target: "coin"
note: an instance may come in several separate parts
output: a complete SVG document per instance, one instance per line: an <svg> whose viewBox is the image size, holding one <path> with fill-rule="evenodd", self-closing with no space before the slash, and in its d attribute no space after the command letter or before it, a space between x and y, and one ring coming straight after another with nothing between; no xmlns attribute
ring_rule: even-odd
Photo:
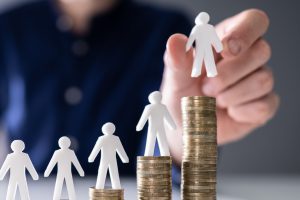
<svg viewBox="0 0 300 200"><path fill-rule="evenodd" d="M206 199L204 200L216 199L216 180L217 158L217 134L216 102L215 98L210 97L193 96L189 97L183 97L181 101L183 133L183 151L181 183L181 195L183 200L188 200L190 199L196 200Z"/></svg>

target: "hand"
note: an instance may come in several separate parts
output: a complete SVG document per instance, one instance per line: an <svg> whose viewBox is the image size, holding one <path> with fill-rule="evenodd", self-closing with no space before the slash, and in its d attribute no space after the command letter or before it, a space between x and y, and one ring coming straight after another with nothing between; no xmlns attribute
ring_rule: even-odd
<svg viewBox="0 0 300 200"><path fill-rule="evenodd" d="M84 171L82 171L78 174L82 177L86 176L85 175Z"/></svg>
<svg viewBox="0 0 300 200"><path fill-rule="evenodd" d="M123 160L123 163L129 163L129 158L127 158Z"/></svg>
<svg viewBox="0 0 300 200"><path fill-rule="evenodd" d="M33 180L37 181L39 178L38 174L37 174L33 176Z"/></svg>
<svg viewBox="0 0 300 200"><path fill-rule="evenodd" d="M89 164L90 163L93 163L95 159L90 156L88 159Z"/></svg>
<svg viewBox="0 0 300 200"><path fill-rule="evenodd" d="M212 96L216 97L217 103L218 131L218 144L220 145L235 141L244 137L256 128L263 125L274 116L279 104L279 98L273 91L274 79L271 70L265 66L270 57L271 53L269 45L262 37L268 28L269 22L267 15L262 11L251 9L243 12L220 23L216 28L217 32L221 39L224 46L224 50L221 56L216 56L217 66L219 75L214 78L207 78L205 74L198 78L191 78L191 74L193 61L193 51L186 52L185 46L188 40L186 36L180 34L176 34L170 37L167 43L167 49L164 56L165 68L161 89L163 94L163 101L168 107L178 127L177 131L170 131L167 135L171 151L176 160L180 161L182 149L177 148L183 143L181 137L182 129L180 99L185 96L197 95Z"/></svg>
<svg viewBox="0 0 300 200"><path fill-rule="evenodd" d="M137 132L142 130L143 128L139 126L136 126L136 130Z"/></svg>
<svg viewBox="0 0 300 200"><path fill-rule="evenodd" d="M44 177L49 177L50 174L47 172L45 172L44 175Z"/></svg>

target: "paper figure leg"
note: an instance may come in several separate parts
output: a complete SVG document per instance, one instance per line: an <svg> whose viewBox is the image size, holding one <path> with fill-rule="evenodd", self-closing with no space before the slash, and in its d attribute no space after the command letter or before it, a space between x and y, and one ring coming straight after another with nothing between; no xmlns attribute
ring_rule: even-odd
<svg viewBox="0 0 300 200"><path fill-rule="evenodd" d="M96 189L104 189L105 181L107 173L108 168L108 164L106 163L101 162L100 165L99 169L98 174L96 185Z"/></svg>
<svg viewBox="0 0 300 200"><path fill-rule="evenodd" d="M9 181L9 183L7 193L6 200L14 200L16 195L17 187L17 183L14 181Z"/></svg>
<svg viewBox="0 0 300 200"><path fill-rule="evenodd" d="M160 151L161 156L170 156L169 148L166 136L165 130L160 130L157 136L158 143Z"/></svg>
<svg viewBox="0 0 300 200"><path fill-rule="evenodd" d="M148 132L146 144L145 152L144 156L153 156L154 154L155 145L156 137L156 131L152 131L155 130L150 128L149 127Z"/></svg>
<svg viewBox="0 0 300 200"><path fill-rule="evenodd" d="M75 191L74 184L72 177L72 176L70 173L67 177L66 175L66 180L65 178L67 190L68 192L69 200L76 200L76 195Z"/></svg>
<svg viewBox="0 0 300 200"><path fill-rule="evenodd" d="M208 50L205 54L204 61L207 73L207 76L210 77L214 77L218 74L217 71L215 62L213 52L210 50Z"/></svg>
<svg viewBox="0 0 300 200"><path fill-rule="evenodd" d="M60 200L61 196L62 189L63 185L64 177L60 175L57 175L55 187L54 191L53 200Z"/></svg>
<svg viewBox="0 0 300 200"><path fill-rule="evenodd" d="M194 58L194 62L193 64L192 75L190 76L195 77L199 77L201 74L203 64L204 52L202 49L198 49L198 51L196 48L196 52Z"/></svg>
<svg viewBox="0 0 300 200"><path fill-rule="evenodd" d="M116 160L115 162L110 163L109 168L110 176L113 190L114 189L121 189L121 187L119 175L118 168Z"/></svg>
<svg viewBox="0 0 300 200"><path fill-rule="evenodd" d="M26 180L22 180L24 181L20 181L18 185L19 185L19 189L21 198L21 200L30 200L28 187L27 184Z"/></svg>

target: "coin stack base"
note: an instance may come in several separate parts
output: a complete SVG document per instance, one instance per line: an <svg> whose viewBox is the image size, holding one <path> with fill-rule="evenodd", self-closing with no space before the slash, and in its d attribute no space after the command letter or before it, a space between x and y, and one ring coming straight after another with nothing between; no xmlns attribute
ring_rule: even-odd
<svg viewBox="0 0 300 200"><path fill-rule="evenodd" d="M141 156L137 158L137 176L138 198L140 200L171 200L172 194L172 187L171 172L172 160L170 156L153 157L151 156Z"/></svg>
<svg viewBox="0 0 300 200"><path fill-rule="evenodd" d="M216 107L216 103L215 98L194 96L195 97L184 97L181 102L182 108L183 132L183 152L182 171L181 194L183 200L216 200L216 175L217 153L217 142L216 138L217 134Z"/></svg>
<svg viewBox="0 0 300 200"><path fill-rule="evenodd" d="M89 190L89 199L92 200L124 200L124 190L122 189L95 189L95 187L91 187Z"/></svg>

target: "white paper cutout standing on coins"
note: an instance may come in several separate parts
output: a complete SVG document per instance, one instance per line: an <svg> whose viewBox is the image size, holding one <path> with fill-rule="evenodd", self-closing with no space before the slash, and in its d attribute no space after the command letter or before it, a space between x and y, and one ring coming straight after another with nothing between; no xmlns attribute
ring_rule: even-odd
<svg viewBox="0 0 300 200"><path fill-rule="evenodd" d="M205 65L208 78L209 77L214 77L218 74L217 71L213 53L212 46L214 47L217 53L219 53L223 50L223 46L216 32L214 27L208 23L210 19L209 14L202 12L196 17L195 22L196 24L192 30L190 36L186 45L186 51L189 51L192 47L195 41L195 51L193 67L191 77L197 77L201 75L203 60Z"/></svg>
<svg viewBox="0 0 300 200"><path fill-rule="evenodd" d="M123 147L119 137L113 135L116 129L114 123L105 123L102 128L103 136L99 137L88 159L89 163L93 162L101 150L101 158L96 185L96 189L104 189L105 182L108 169L109 169L110 177L113 189L121 189L121 187L117 163L116 154L117 152L123 163L128 163L129 159Z"/></svg>
<svg viewBox="0 0 300 200"><path fill-rule="evenodd" d="M176 125L169 112L166 106L161 103L162 99L162 95L159 91L155 91L150 94L148 99L149 99L150 104L146 106L140 119L136 127L136 131L141 131L145 125L148 120L148 132L145 152L144 156L153 156L154 154L155 143L157 138L161 156L170 156L169 148L166 135L165 128L164 124L166 123L170 128L174 130L176 129Z"/></svg>
<svg viewBox="0 0 300 200"><path fill-rule="evenodd" d="M6 200L11 200L15 199L17 188L19 189L20 195L22 200L28 200L30 199L27 181L26 176L26 169L34 180L38 180L40 178L39 177L30 159L29 155L23 152L25 148L25 145L23 141L19 140L14 140L11 144L12 153L8 154L0 171L0 180L3 180L8 171L10 171L10 175L8 188L7 193Z"/></svg>
<svg viewBox="0 0 300 200"><path fill-rule="evenodd" d="M60 200L61 198L61 194L64 181L65 181L69 197L70 200L75 200L76 198L76 194L73 181L72 168L72 164L73 164L81 177L85 176L84 175L84 172L76 156L74 151L69 148L71 146L71 142L69 138L65 136L60 138L58 143L60 148L60 149L55 151L52 157L44 174L45 177L48 177L55 166L57 165L57 175L55 187L54 191L53 200Z"/></svg>

